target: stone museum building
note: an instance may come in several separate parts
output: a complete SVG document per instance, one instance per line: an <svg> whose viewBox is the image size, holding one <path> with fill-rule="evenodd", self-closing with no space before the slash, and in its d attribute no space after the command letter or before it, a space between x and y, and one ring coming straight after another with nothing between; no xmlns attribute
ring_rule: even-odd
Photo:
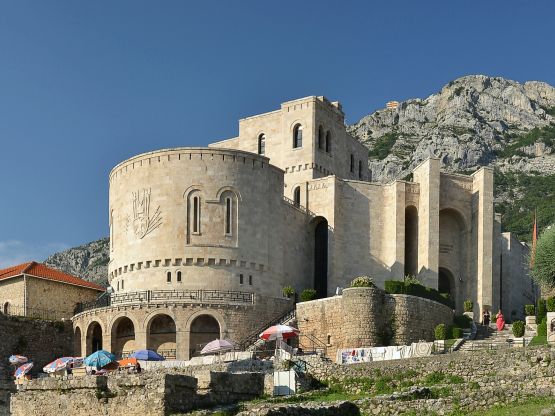
<svg viewBox="0 0 555 416"><path fill-rule="evenodd" d="M282 296L282 287L292 285L298 293L307 288L315 289L319 298L332 297L358 275L370 275L382 289L386 280L400 280L410 273L425 285L451 295L460 314L464 299L473 299L476 317L485 308L502 308L507 316L522 316L523 304L534 302L535 290L524 266L525 247L501 229L500 218L494 213L493 170L484 167L469 176L440 172L440 160L430 157L413 170L410 180L397 180L387 184L373 183L368 166L368 149L347 133L341 104L313 96L282 103L280 109L239 120L239 136L213 143L209 147L165 149L137 155L115 166L109 176L110 279L111 292L94 304L83 304L80 312L73 317L76 354L85 355L101 347L122 354L142 347L157 350L167 356L185 359L197 354L204 343L222 336L241 345L261 331L262 327L294 309L293 301Z"/></svg>

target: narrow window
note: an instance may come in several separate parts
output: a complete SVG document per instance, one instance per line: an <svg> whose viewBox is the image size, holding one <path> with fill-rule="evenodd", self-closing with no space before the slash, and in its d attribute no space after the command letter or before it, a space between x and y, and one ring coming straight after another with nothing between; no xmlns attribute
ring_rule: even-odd
<svg viewBox="0 0 555 416"><path fill-rule="evenodd" d="M293 148L298 148L302 147L302 132L303 128L302 125L298 124L294 127L293 138Z"/></svg>
<svg viewBox="0 0 555 416"><path fill-rule="evenodd" d="M177 282L181 282L182 275L180 270L179 272L178 270L177 275Z"/></svg>
<svg viewBox="0 0 555 416"><path fill-rule="evenodd" d="M171 283L171 273L169 270L167 273L167 282L170 283Z"/></svg>
<svg viewBox="0 0 555 416"><path fill-rule="evenodd" d="M354 173L354 156L355 155L351 154L350 159L350 172L353 173Z"/></svg>
<svg viewBox="0 0 555 416"><path fill-rule="evenodd" d="M121 285L121 289L124 290L124 281L122 278Z"/></svg>
<svg viewBox="0 0 555 416"><path fill-rule="evenodd" d="M238 275L240 276L240 284L242 285L244 282L244 278L243 274Z"/></svg>
<svg viewBox="0 0 555 416"><path fill-rule="evenodd" d="M327 345L331 345L331 335L327 335Z"/></svg>
<svg viewBox="0 0 555 416"><path fill-rule="evenodd" d="M258 140L258 154L263 155L265 155L265 141L266 139L265 134L260 134Z"/></svg>
<svg viewBox="0 0 555 416"><path fill-rule="evenodd" d="M300 188L299 186L294 189L294 205L298 207L299 205L300 207Z"/></svg>
<svg viewBox="0 0 555 416"><path fill-rule="evenodd" d="M253 282L252 276L253 275L249 275L249 285L252 285L252 280Z"/></svg>
<svg viewBox="0 0 555 416"><path fill-rule="evenodd" d="M322 150L324 149L324 144L325 146L324 139L324 131L322 127L322 126L319 127L318 138L318 148Z"/></svg>
<svg viewBox="0 0 555 416"><path fill-rule="evenodd" d="M327 131L326 136L325 145L325 149L327 153L331 153L331 140L332 140L331 136L331 132L329 131Z"/></svg>
<svg viewBox="0 0 555 416"><path fill-rule="evenodd" d="M120 283L118 280L117 285L117 291L121 290L120 289Z"/></svg>
<svg viewBox="0 0 555 416"><path fill-rule="evenodd" d="M362 179L362 161L359 161L358 166L358 173L359 179Z"/></svg>
<svg viewBox="0 0 555 416"><path fill-rule="evenodd" d="M198 233L200 228L200 217L199 212L200 206L199 201L199 197L195 196L193 199L193 231L194 233Z"/></svg>
<svg viewBox="0 0 555 416"><path fill-rule="evenodd" d="M231 235L232 233L232 199L228 197L225 201L226 201L225 223L225 234L227 235Z"/></svg>

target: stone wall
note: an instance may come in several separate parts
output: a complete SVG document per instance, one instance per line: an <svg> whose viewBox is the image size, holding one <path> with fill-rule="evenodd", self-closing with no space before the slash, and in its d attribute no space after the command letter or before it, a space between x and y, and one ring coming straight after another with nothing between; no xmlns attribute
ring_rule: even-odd
<svg viewBox="0 0 555 416"><path fill-rule="evenodd" d="M422 340L430 341L434 339L434 329L439 323L452 324L453 312L449 307L430 300L408 295L390 295L378 288L351 288L343 290L343 295L297 304L297 323L302 335L307 335L318 339L327 344L327 356L335 359L337 349L354 348L387 345L405 345Z"/></svg>
<svg viewBox="0 0 555 416"><path fill-rule="evenodd" d="M0 314L0 380L11 378L13 369L8 362L8 357L13 354L24 355L34 362L33 372L42 371L42 367L55 359L60 357L73 355L73 340L71 322L59 322L45 321L27 318L11 317Z"/></svg>
<svg viewBox="0 0 555 416"><path fill-rule="evenodd" d="M12 382L4 382L0 380L0 416L10 416L9 406L10 408L10 397L13 392L15 392L15 384Z"/></svg>
<svg viewBox="0 0 555 416"><path fill-rule="evenodd" d="M31 414L38 416L49 416L62 413L70 415L95 416L101 414L105 415L154 416L185 412L195 409L247 400L262 396L264 387L264 375L260 373L246 373L236 374L221 372L211 372L204 388L199 387L196 378L181 374L147 373L132 375L126 374L96 377L92 376L72 379L64 379L50 378L33 380L22 386L21 390L11 396L11 416L25 416Z"/></svg>

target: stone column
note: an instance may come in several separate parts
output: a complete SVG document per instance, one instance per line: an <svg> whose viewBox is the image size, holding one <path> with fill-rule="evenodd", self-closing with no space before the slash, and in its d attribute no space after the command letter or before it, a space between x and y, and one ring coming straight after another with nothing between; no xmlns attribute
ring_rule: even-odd
<svg viewBox="0 0 555 416"><path fill-rule="evenodd" d="M413 181L420 186L418 217L418 277L422 283L426 286L436 289L438 288L439 249L439 202L440 180L440 168L439 159L435 159L429 158L413 170Z"/></svg>
<svg viewBox="0 0 555 416"><path fill-rule="evenodd" d="M383 260L391 271L391 278L395 280L402 280L404 276L405 228L405 182L396 182L384 188L384 206L388 208L383 210L382 234Z"/></svg>
<svg viewBox="0 0 555 416"><path fill-rule="evenodd" d="M343 304L343 328L344 340L343 344L345 348L353 348L378 346L382 345L381 335L385 322L384 316L385 311L384 298L385 292L377 288L348 288L343 290L342 298Z"/></svg>
<svg viewBox="0 0 555 416"><path fill-rule="evenodd" d="M176 335L176 360L188 360L191 358L189 349L190 339L190 332L185 330L177 330Z"/></svg>
<svg viewBox="0 0 555 416"><path fill-rule="evenodd" d="M135 334L135 350L147 349L148 348L147 343L147 335L146 331L139 330L137 331L136 329Z"/></svg>
<svg viewBox="0 0 555 416"><path fill-rule="evenodd" d="M485 167L483 167L473 174L473 193L472 206L474 231L474 241L476 241L476 274L477 290L478 316L482 316L484 304L494 306L493 297L494 290L493 285L493 246L494 218L493 195L493 169ZM506 316L510 316L510 311L506 311Z"/></svg>

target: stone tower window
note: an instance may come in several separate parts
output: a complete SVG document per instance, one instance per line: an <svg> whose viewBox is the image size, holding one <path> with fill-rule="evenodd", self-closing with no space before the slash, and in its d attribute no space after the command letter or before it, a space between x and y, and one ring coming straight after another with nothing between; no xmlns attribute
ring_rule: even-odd
<svg viewBox="0 0 555 416"><path fill-rule="evenodd" d="M117 285L117 291L121 290L120 289L120 283L118 280Z"/></svg>
<svg viewBox="0 0 555 416"><path fill-rule="evenodd" d="M232 235L232 201L231 197L227 197L225 200L225 233L228 237Z"/></svg>
<svg viewBox="0 0 555 416"><path fill-rule="evenodd" d="M166 277L167 283L171 283L172 279L171 273L169 270L166 274Z"/></svg>
<svg viewBox="0 0 555 416"><path fill-rule="evenodd" d="M325 149L327 153L331 153L331 140L332 142L331 132L328 130L326 134L325 145Z"/></svg>
<svg viewBox="0 0 555 416"><path fill-rule="evenodd" d="M297 124L294 128L293 133L293 148L301 148L302 146L302 138L303 128L301 124Z"/></svg>
<svg viewBox="0 0 555 416"><path fill-rule="evenodd" d="M121 290L124 290L124 281L122 278L121 283Z"/></svg>
<svg viewBox="0 0 555 416"><path fill-rule="evenodd" d="M200 233L200 199L198 196L194 196L196 197L193 197L193 233Z"/></svg>
<svg viewBox="0 0 555 416"><path fill-rule="evenodd" d="M182 280L182 273L181 271L177 271L177 282L181 282Z"/></svg>
<svg viewBox="0 0 555 416"><path fill-rule="evenodd" d="M252 285L253 283L253 279L252 275L249 275L249 285Z"/></svg>
<svg viewBox="0 0 555 416"><path fill-rule="evenodd" d="M355 163L354 156L355 155L351 154L350 159L350 172L353 173L354 173L354 165Z"/></svg>
<svg viewBox="0 0 555 416"><path fill-rule="evenodd" d="M263 133L259 135L258 140L258 154L261 155L265 155L265 144L266 138L264 133Z"/></svg>
<svg viewBox="0 0 555 416"><path fill-rule="evenodd" d="M294 189L293 202L294 200L294 205L298 207L300 206L300 196L301 198L300 190L300 186L298 186Z"/></svg>
<svg viewBox="0 0 555 416"><path fill-rule="evenodd" d="M322 127L322 126L319 127L318 136L318 148L322 150L324 149L325 145L324 131Z"/></svg>
<svg viewBox="0 0 555 416"><path fill-rule="evenodd" d="M242 274L239 275L240 279L240 283L241 285L244 284L244 275Z"/></svg>
<svg viewBox="0 0 555 416"><path fill-rule="evenodd" d="M359 161L358 166L358 175L359 179L362 179L362 161Z"/></svg>

